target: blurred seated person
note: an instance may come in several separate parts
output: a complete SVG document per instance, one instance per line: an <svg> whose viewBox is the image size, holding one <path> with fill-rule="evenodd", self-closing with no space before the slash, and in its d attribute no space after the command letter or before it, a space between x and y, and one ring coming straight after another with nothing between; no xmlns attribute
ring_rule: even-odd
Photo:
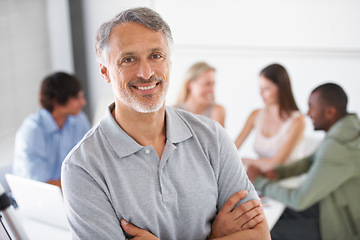
<svg viewBox="0 0 360 240"><path fill-rule="evenodd" d="M192 65L188 70L185 75L184 81L177 100L175 107L197 114L206 116L213 119L217 121L224 127L225 121L225 111L224 107L220 105L215 103L214 91L215 83L215 70L216 69L204 62L199 62Z"/></svg>
<svg viewBox="0 0 360 240"><path fill-rule="evenodd" d="M326 83L314 89L309 98L309 107L308 114L312 120L315 130L322 130L326 132L326 136L314 154L301 160L285 165L279 166L263 175L260 174L260 170L253 166L249 166L248 173L249 177L253 182L256 188L264 194L282 202L288 206L271 232L272 240L323 239L359 239L360 227L360 133L360 122L358 116L347 112L347 96L343 89L336 84ZM297 189L290 189L282 186L277 180L290 178L307 172L306 180Z"/></svg>
<svg viewBox="0 0 360 240"><path fill-rule="evenodd" d="M258 167L263 171L271 169L277 165L282 164L295 158L296 155L302 153L300 143L303 138L305 126L305 118L300 112L294 99L291 87L289 76L285 68L278 64L272 64L263 69L260 73L259 80L260 94L264 103L264 108L253 111L247 120L245 125L241 132L235 140L235 146L239 149L252 130L254 130L255 136L254 149L258 156L257 160L246 158L242 158L244 164L248 165L252 164Z"/></svg>
<svg viewBox="0 0 360 240"><path fill-rule="evenodd" d="M82 138L90 128L90 125L87 116L81 111L86 103L80 82L74 76L61 72L57 72L46 77L42 82L39 95L42 108L36 113L29 115L24 121L17 132L15 140L15 156L13 166L13 174L56 185L61 187L60 181L61 171L61 165L66 156L70 151Z"/></svg>

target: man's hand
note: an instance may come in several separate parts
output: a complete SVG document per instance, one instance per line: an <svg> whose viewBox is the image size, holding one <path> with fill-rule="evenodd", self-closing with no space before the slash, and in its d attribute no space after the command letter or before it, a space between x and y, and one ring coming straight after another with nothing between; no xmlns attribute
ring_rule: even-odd
<svg viewBox="0 0 360 240"><path fill-rule="evenodd" d="M227 200L217 215L212 225L211 232L209 239L217 238L229 235L238 231L252 228L259 223L263 221L264 217L263 209L259 200L252 200L247 202L240 205L234 209L235 205L241 200L247 196L248 192L245 190L236 193Z"/></svg>
<svg viewBox="0 0 360 240"><path fill-rule="evenodd" d="M261 175L261 171L260 168L257 167L253 165L249 165L247 170L247 174L251 182L253 182L257 177Z"/></svg>
<svg viewBox="0 0 360 240"><path fill-rule="evenodd" d="M128 234L134 237L134 238L131 239L138 240L159 240L159 238L158 238L149 232L143 229L139 228L132 224L128 222L124 219L121 220L121 225L124 231Z"/></svg>
<svg viewBox="0 0 360 240"><path fill-rule="evenodd" d="M267 178L273 180L277 180L278 178L279 177L277 172L273 170L270 170L266 172L265 171L264 176Z"/></svg>
<svg viewBox="0 0 360 240"><path fill-rule="evenodd" d="M62 189L61 185L61 181L59 180L50 180L46 182L46 183L60 187L60 189Z"/></svg>

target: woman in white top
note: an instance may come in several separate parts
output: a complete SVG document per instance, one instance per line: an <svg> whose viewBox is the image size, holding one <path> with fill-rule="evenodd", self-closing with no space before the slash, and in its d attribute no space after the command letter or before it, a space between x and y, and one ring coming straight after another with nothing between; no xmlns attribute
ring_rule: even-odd
<svg viewBox="0 0 360 240"><path fill-rule="evenodd" d="M185 75L184 82L179 94L175 107L197 114L206 116L211 118L217 121L224 127L225 119L225 111L224 107L216 103L215 102L214 92L215 82L215 70L216 69L204 62L199 62L192 65L188 70Z"/></svg>
<svg viewBox="0 0 360 240"><path fill-rule="evenodd" d="M278 64L271 64L260 72L259 78L260 94L265 105L263 109L258 109L252 112L240 134L235 141L235 146L239 149L252 130L255 130L255 136L254 149L258 156L257 160L246 158L242 158L244 164L248 165L252 164L258 167L263 171L267 171L280 164L291 161L293 155L296 155L297 148L303 137L305 126L305 118L299 111L294 99L291 88L290 80L287 72L285 68Z"/></svg>

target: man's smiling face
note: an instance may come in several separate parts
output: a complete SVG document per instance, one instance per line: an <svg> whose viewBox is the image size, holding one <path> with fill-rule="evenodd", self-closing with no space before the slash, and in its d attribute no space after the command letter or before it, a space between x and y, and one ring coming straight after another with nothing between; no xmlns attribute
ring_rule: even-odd
<svg viewBox="0 0 360 240"><path fill-rule="evenodd" d="M157 32L147 28L137 23L128 23L124 24L120 24L112 29L109 40L110 51L109 52L109 66L101 65L101 72L103 76L112 86L115 97L116 104L125 106L139 112L145 113L158 111L164 105L169 83L169 79L171 63L169 53L169 47L165 35L161 32Z"/></svg>

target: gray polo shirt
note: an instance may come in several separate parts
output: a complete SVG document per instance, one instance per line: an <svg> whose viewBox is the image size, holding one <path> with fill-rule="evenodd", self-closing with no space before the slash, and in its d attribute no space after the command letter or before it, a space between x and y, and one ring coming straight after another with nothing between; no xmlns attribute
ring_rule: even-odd
<svg viewBox="0 0 360 240"><path fill-rule="evenodd" d="M247 177L234 144L225 131L218 123L206 117L196 115L177 109L166 107L166 144L160 160L152 146L141 146L121 129L110 114L115 105L112 104L104 117L97 126L90 130L81 142L69 153L62 166L62 183L66 209L72 232L73 239L126 239L119 222L123 218L139 227L149 231L162 240L171 239L206 239L210 232L212 221L227 199L237 191L246 189L250 194L243 202L258 198L253 186Z"/></svg>

